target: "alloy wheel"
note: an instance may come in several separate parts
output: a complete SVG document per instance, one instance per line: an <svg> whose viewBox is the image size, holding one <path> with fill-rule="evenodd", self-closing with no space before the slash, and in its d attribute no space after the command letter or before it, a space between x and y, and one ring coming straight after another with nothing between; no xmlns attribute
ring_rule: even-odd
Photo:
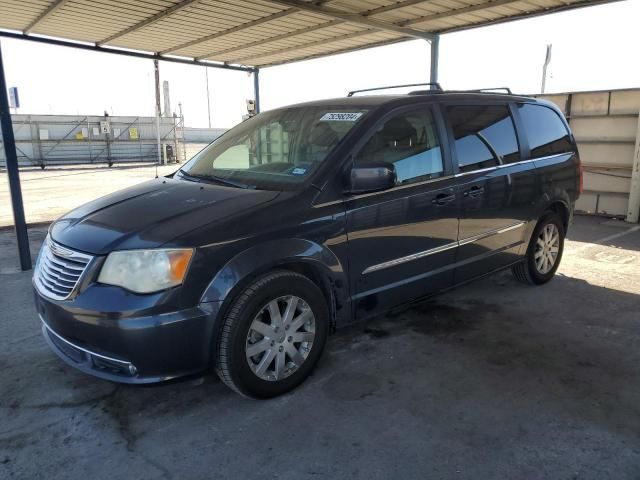
<svg viewBox="0 0 640 480"><path fill-rule="evenodd" d="M304 363L312 348L315 337L315 317L309 305L302 299L296 296L284 296L272 300L263 307L254 318L249 329L246 340L245 352L247 361L254 374L265 381L279 381L293 374Z"/></svg>
<svg viewBox="0 0 640 480"><path fill-rule="evenodd" d="M540 232L536 242L534 257L536 268L540 274L546 274L552 270L556 263L559 251L560 243L560 235L557 226L552 223L547 223Z"/></svg>

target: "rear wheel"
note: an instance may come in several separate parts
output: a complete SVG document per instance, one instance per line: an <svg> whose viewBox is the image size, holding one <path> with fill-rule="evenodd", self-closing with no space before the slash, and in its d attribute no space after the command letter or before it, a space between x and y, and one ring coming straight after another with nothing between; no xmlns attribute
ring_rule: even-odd
<svg viewBox="0 0 640 480"><path fill-rule="evenodd" d="M282 394L296 387L311 373L323 350L328 331L329 313L324 296L318 287L305 276L285 270L272 272L261 277L246 288L235 300L225 317L216 348L216 370L223 382L241 394L255 398L268 398Z"/></svg>
<svg viewBox="0 0 640 480"><path fill-rule="evenodd" d="M516 279L524 283L538 285L546 283L552 279L560 263L563 251L565 233L563 223L560 217L554 213L549 213L541 218L535 228L530 241L524 261L512 267L512 271Z"/></svg>

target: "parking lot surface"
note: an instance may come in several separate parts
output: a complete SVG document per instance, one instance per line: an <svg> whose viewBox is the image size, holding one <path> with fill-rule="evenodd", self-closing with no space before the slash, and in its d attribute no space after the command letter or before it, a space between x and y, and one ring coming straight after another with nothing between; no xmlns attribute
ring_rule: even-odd
<svg viewBox="0 0 640 480"><path fill-rule="evenodd" d="M333 336L315 374L295 392L269 401L247 400L230 391L212 374L156 386L120 386L74 371L50 352L43 339L31 299L30 273L17 272L16 248L11 232L0 232L0 478L34 479L277 478L456 479L640 479L640 229L619 221L578 216L571 228L560 270L553 281L542 287L521 286L507 271L364 324L353 325ZM34 253L45 235L45 229L31 230Z"/></svg>
<svg viewBox="0 0 640 480"><path fill-rule="evenodd" d="M48 167L43 170L37 167L21 169L20 175L26 221L30 224L52 221L72 209L98 197L155 178L156 168L154 164L145 164L117 164L110 168L105 165L76 165ZM13 225L8 178L4 171L0 171L0 228ZM171 164L158 167L158 175L167 175L177 170L181 165Z"/></svg>

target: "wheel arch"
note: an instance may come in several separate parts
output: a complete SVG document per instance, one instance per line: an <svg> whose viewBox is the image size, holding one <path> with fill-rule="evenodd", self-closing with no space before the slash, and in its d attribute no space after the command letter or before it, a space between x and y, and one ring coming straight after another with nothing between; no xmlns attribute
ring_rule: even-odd
<svg viewBox="0 0 640 480"><path fill-rule="evenodd" d="M345 270L336 255L326 247L304 239L288 239L273 241L252 247L233 257L216 273L201 297L201 302L220 302L218 317L222 319L236 296L257 278L271 271L279 269L293 271L308 278L319 287L326 299L331 313L331 332L336 324L348 321L351 312L348 291L348 283Z"/></svg>
<svg viewBox="0 0 640 480"><path fill-rule="evenodd" d="M532 236L536 226L543 217L550 212L558 214L562 220L563 226L566 234L572 215L568 196L559 195L554 198L550 198L546 196L538 202L536 209L537 215L531 219L528 223L524 237L524 241L522 249L520 251L520 255L524 258L531 241Z"/></svg>
<svg viewBox="0 0 640 480"><path fill-rule="evenodd" d="M560 200L556 200L548 205L544 212L552 212L557 214L561 218L563 225L565 233L566 234L571 216L571 212L567 204Z"/></svg>

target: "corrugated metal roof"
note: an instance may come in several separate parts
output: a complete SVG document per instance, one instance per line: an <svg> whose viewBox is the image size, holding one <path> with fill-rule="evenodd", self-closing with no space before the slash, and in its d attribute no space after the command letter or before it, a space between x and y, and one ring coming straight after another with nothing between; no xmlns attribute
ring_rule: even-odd
<svg viewBox="0 0 640 480"><path fill-rule="evenodd" d="M0 5L0 29L16 31L35 36L47 36L99 45L154 53L163 56L177 56L206 61L262 67L345 52L417 38L428 38L434 34L464 29L616 0L335 0L319 1L297 0L1 0Z"/></svg>

